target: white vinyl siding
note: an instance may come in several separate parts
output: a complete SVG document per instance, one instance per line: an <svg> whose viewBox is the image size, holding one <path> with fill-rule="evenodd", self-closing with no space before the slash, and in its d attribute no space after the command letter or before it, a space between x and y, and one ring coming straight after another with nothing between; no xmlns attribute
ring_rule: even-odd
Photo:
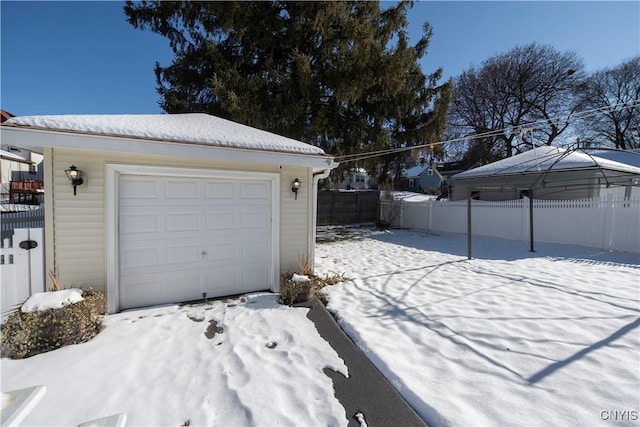
<svg viewBox="0 0 640 427"><path fill-rule="evenodd" d="M55 203L53 207L53 229L55 260L55 265L51 265L52 260L47 259L48 269L54 269L63 286L90 286L103 291L105 284L105 234L104 185L103 162L96 156L88 152L78 152L71 156L64 155L57 150L53 150L52 172ZM74 196L71 184L64 171L74 164L86 173L83 185L77 188L77 196Z"/></svg>
<svg viewBox="0 0 640 427"><path fill-rule="evenodd" d="M214 162L210 160L188 159L154 155L134 155L70 149L52 149L52 188L44 190L53 192L56 201L53 213L53 230L47 230L47 235L53 238L54 256L47 259L47 269L54 269L63 285L89 286L99 290L106 290L107 275L106 258L106 215L105 172L108 163L211 169L275 173L280 175L280 262L281 271L292 271L297 267L298 255L307 255L311 243L309 239L309 194L311 187L311 174L308 168L268 165L249 163ZM83 171L85 183L77 188L77 196L73 196L73 190L64 170L73 164ZM296 177L304 182L296 200L291 190L291 182Z"/></svg>
<svg viewBox="0 0 640 427"><path fill-rule="evenodd" d="M297 271L299 257L309 257L309 240L308 232L310 225L310 193L312 186L312 177L306 168L301 168L284 171L281 176L281 209L280 214L281 218L280 239L281 244L280 254L281 272L292 272ZM291 191L292 182L296 177L302 182L296 201L295 194Z"/></svg>

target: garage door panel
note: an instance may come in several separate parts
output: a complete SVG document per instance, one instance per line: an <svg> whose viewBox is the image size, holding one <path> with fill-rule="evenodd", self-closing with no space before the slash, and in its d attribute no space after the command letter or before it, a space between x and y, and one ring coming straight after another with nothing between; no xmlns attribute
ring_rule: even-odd
<svg viewBox="0 0 640 427"><path fill-rule="evenodd" d="M127 234L151 232L155 233L161 231L160 222L161 224L161 215L157 213L125 213L121 214L120 229L122 234Z"/></svg>
<svg viewBox="0 0 640 427"><path fill-rule="evenodd" d="M271 249L271 181L216 179L122 176L121 181L119 244L120 248L120 308L129 308L155 304L178 302L201 298L203 293L211 297L268 289L271 283L272 254Z"/></svg>
<svg viewBox="0 0 640 427"><path fill-rule="evenodd" d="M238 258L237 243L231 241L224 243L225 242L217 243L210 243L206 245L206 261L215 263L216 262L230 263Z"/></svg>
<svg viewBox="0 0 640 427"><path fill-rule="evenodd" d="M269 183L255 182L253 183L241 183L241 197L244 199L261 199L266 201L270 201L270 187Z"/></svg>
<svg viewBox="0 0 640 427"><path fill-rule="evenodd" d="M245 293L246 292L268 289L269 287L268 280L269 266L267 262L245 266L242 270L242 280Z"/></svg>
<svg viewBox="0 0 640 427"><path fill-rule="evenodd" d="M241 228L259 228L263 229L269 226L270 218L269 212L242 212L241 215Z"/></svg>
<svg viewBox="0 0 640 427"><path fill-rule="evenodd" d="M200 231L200 216L198 212L172 212L165 214L165 231L169 232L182 231Z"/></svg>
<svg viewBox="0 0 640 427"><path fill-rule="evenodd" d="M120 199L125 201L129 199L137 200L142 199L157 199L160 195L160 183L156 180L152 178L148 178L131 176L121 177L120 195Z"/></svg>
<svg viewBox="0 0 640 427"><path fill-rule="evenodd" d="M200 290L202 286L199 274L169 274L159 280L155 275L140 276L136 276L134 280L128 281L126 280L121 283L122 300L124 301L121 308L130 308L184 301L194 300L202 297Z"/></svg>
<svg viewBox="0 0 640 427"><path fill-rule="evenodd" d="M202 256L201 245L197 242L192 244L167 244L167 264L170 266L187 265L191 265L200 263Z"/></svg>
<svg viewBox="0 0 640 427"><path fill-rule="evenodd" d="M236 187L235 183L231 182L227 182L205 181L204 185L205 187L205 193L204 198L207 199L223 200L226 199L236 199Z"/></svg>
<svg viewBox="0 0 640 427"><path fill-rule="evenodd" d="M270 246L269 242L265 241L246 241L241 244L241 253L242 258L252 262L258 261L259 260L268 259L269 249L270 251Z"/></svg>
<svg viewBox="0 0 640 427"><path fill-rule="evenodd" d="M162 264L163 258L163 247L146 246L144 247L123 248L120 263L122 270L127 270L139 268L143 268L147 269L151 267L159 268Z"/></svg>
<svg viewBox="0 0 640 427"><path fill-rule="evenodd" d="M265 202L265 200L258 198L254 199L243 199L238 201L237 206L247 209L263 209L267 210L270 209L270 204Z"/></svg>
<svg viewBox="0 0 640 427"><path fill-rule="evenodd" d="M170 179L166 178L164 185L165 194L164 195L165 199L178 199L182 200L187 199L199 199L200 197L199 193L200 181L196 179Z"/></svg>
<svg viewBox="0 0 640 427"><path fill-rule="evenodd" d="M237 226L237 213L231 208L224 211L219 209L206 213L205 226L205 230L214 230L235 229Z"/></svg>
<svg viewBox="0 0 640 427"><path fill-rule="evenodd" d="M235 269L226 269L220 271L220 275L210 276L207 279L205 287L205 291L208 298L215 297L219 297L237 294L245 292L240 286L241 282L240 274Z"/></svg>

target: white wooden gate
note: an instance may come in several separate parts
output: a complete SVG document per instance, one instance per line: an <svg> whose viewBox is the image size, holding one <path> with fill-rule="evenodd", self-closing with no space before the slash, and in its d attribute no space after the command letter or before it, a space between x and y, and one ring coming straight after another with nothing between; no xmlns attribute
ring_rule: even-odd
<svg viewBox="0 0 640 427"><path fill-rule="evenodd" d="M15 229L11 239L4 239L0 247L1 305L2 321L4 321L11 310L23 302L31 295L45 290L44 271L44 241L42 228L28 228L26 229Z"/></svg>

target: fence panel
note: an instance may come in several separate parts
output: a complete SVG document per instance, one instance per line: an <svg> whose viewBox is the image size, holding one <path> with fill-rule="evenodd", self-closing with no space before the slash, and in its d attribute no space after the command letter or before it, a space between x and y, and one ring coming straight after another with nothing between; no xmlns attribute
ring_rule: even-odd
<svg viewBox="0 0 640 427"><path fill-rule="evenodd" d="M19 228L44 228L44 207L39 207L41 208L31 210L15 212L1 212L1 235L2 239L8 238L13 234L13 230Z"/></svg>
<svg viewBox="0 0 640 427"><path fill-rule="evenodd" d="M554 243L573 244L612 250L640 252L640 198L617 200L610 196L606 198L576 200L534 200L533 215L535 241ZM416 203L398 201L392 202L383 202L381 210L381 219L389 221L388 217L393 217L392 226L404 228L412 228L444 232L467 233L467 201L445 202L432 201ZM492 202L472 200L472 234L527 241L529 238L529 201L525 198L520 200Z"/></svg>
<svg viewBox="0 0 640 427"><path fill-rule="evenodd" d="M630 200L616 200L612 201L611 216L611 230L608 242L609 247L606 249L614 249L633 252L640 252L640 198Z"/></svg>
<svg viewBox="0 0 640 427"><path fill-rule="evenodd" d="M568 243L593 247L602 247L605 237L607 226L606 216L607 212L607 205L603 203L601 199L589 199L585 200L557 201L535 200L533 213L534 219L534 238L538 241L553 243Z"/></svg>
<svg viewBox="0 0 640 427"><path fill-rule="evenodd" d="M377 221L379 213L378 207L379 199L379 191L318 191L317 225L343 225Z"/></svg>
<svg viewBox="0 0 640 427"><path fill-rule="evenodd" d="M528 204L524 198L519 200L499 201L480 201L472 200L472 229L474 234L510 239L516 239L523 240L528 238ZM465 225L464 232L466 232L466 214L465 217Z"/></svg>
<svg viewBox="0 0 640 427"><path fill-rule="evenodd" d="M465 233L467 228L467 201L443 202L434 202L431 211L430 229L439 231L457 233Z"/></svg>
<svg viewBox="0 0 640 427"><path fill-rule="evenodd" d="M424 202L419 202L417 203L405 203L401 204L401 208L399 213L400 217L400 221L403 225L403 227L421 229L429 229L429 204Z"/></svg>

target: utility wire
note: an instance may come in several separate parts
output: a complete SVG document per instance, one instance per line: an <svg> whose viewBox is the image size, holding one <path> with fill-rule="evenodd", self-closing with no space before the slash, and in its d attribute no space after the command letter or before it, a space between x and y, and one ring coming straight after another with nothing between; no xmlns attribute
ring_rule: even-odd
<svg viewBox="0 0 640 427"><path fill-rule="evenodd" d="M640 99L627 102L622 102L612 105L584 111L576 113L559 115L552 118L540 120L519 125L514 127L510 126L504 128L467 136L458 138L413 146L393 148L365 153L359 153L340 156L335 156L335 160L342 163L362 160L390 154L394 154L412 150L451 143L468 141L501 135L507 130L511 129L515 133L531 131L541 128L541 125L561 119L565 117L567 122L580 118L584 118L599 114L604 111L614 111L619 109L632 108L640 105Z"/></svg>

